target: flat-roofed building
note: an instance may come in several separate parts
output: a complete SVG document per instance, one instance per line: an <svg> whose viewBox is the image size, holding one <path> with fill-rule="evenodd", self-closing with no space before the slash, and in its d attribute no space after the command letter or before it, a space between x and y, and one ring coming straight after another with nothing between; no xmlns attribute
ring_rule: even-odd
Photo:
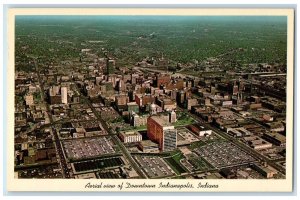
<svg viewBox="0 0 300 200"><path fill-rule="evenodd" d="M186 105L188 110L191 110L192 106L198 105L198 99L194 98L191 98L187 99L187 105Z"/></svg>
<svg viewBox="0 0 300 200"><path fill-rule="evenodd" d="M163 151L169 151L174 149L177 145L177 132L175 128L170 123L167 119L161 116L152 116L148 118L147 123L147 134L149 138L153 141L157 142L159 144L159 148Z"/></svg>
<svg viewBox="0 0 300 200"><path fill-rule="evenodd" d="M64 104L68 104L68 91L67 87L61 87L61 102Z"/></svg>
<svg viewBox="0 0 300 200"><path fill-rule="evenodd" d="M170 151L174 150L177 146L177 130L175 129L166 129L165 131L164 129L163 136L163 143L162 150L165 151Z"/></svg>
<svg viewBox="0 0 300 200"><path fill-rule="evenodd" d="M137 103L135 102L130 102L128 103L127 104L127 108L128 112L132 114L134 112L135 113L139 113L139 107Z"/></svg>
<svg viewBox="0 0 300 200"><path fill-rule="evenodd" d="M129 97L126 95L120 95L115 97L115 102L117 106L123 106L127 105L128 101L129 101Z"/></svg>
<svg viewBox="0 0 300 200"><path fill-rule="evenodd" d="M255 136L249 136L242 138L246 141L245 142L249 144L253 149L258 150L270 148L272 147L272 144L264 140L259 137Z"/></svg>
<svg viewBox="0 0 300 200"><path fill-rule="evenodd" d="M199 124L191 124L193 125L189 125L188 128L195 133L202 137L203 136L207 135L211 135L212 134L212 130L208 129L203 126L202 126Z"/></svg>
<svg viewBox="0 0 300 200"><path fill-rule="evenodd" d="M261 174L265 177L268 178L272 178L277 172L274 170L273 170L266 166L263 166L259 164L254 163L256 164L253 164L252 168Z"/></svg>
<svg viewBox="0 0 300 200"><path fill-rule="evenodd" d="M285 146L286 144L286 137L276 132L271 132L269 133L264 133L262 137L263 138L268 141L276 145L281 146Z"/></svg>
<svg viewBox="0 0 300 200"><path fill-rule="evenodd" d="M172 111L170 110L175 110L177 106L176 102L171 100L172 99L163 99L163 110Z"/></svg>
<svg viewBox="0 0 300 200"><path fill-rule="evenodd" d="M135 101L140 107L143 106L148 105L146 104L151 104L155 102L155 97L148 94L142 95L144 94L136 94L135 97Z"/></svg>
<svg viewBox="0 0 300 200"><path fill-rule="evenodd" d="M25 96L26 105L30 106L34 104L34 100L33 95L29 94Z"/></svg>
<svg viewBox="0 0 300 200"><path fill-rule="evenodd" d="M119 135L119 136L124 143L128 143L139 142L142 140L142 136L139 132L133 131L129 131L127 132L121 132Z"/></svg>
<svg viewBox="0 0 300 200"><path fill-rule="evenodd" d="M145 153L158 153L159 151L159 146L158 144L153 142L150 140L144 140L139 143L139 148Z"/></svg>
<svg viewBox="0 0 300 200"><path fill-rule="evenodd" d="M177 116L175 112L173 111L169 113L169 122L171 123L175 123L177 120Z"/></svg>
<svg viewBox="0 0 300 200"><path fill-rule="evenodd" d="M147 119L149 115L146 115L140 116L137 114L133 112L131 118L131 124L135 127L143 126L147 124Z"/></svg>

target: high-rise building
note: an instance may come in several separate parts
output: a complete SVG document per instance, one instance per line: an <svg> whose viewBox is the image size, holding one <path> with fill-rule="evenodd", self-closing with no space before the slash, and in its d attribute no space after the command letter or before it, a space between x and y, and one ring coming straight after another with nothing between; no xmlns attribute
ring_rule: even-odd
<svg viewBox="0 0 300 200"><path fill-rule="evenodd" d="M231 94L235 95L238 95L239 89L238 85L234 84L233 89L233 93Z"/></svg>
<svg viewBox="0 0 300 200"><path fill-rule="evenodd" d="M192 106L198 105L198 100L195 98L190 98L185 101L187 101L187 105L186 105L188 110L191 110Z"/></svg>
<svg viewBox="0 0 300 200"><path fill-rule="evenodd" d="M173 109L173 111L169 113L169 122L171 123L175 123L177 120L175 111Z"/></svg>
<svg viewBox="0 0 300 200"><path fill-rule="evenodd" d="M131 74L131 82L132 84L136 84L137 80L137 78L140 76L137 74Z"/></svg>
<svg viewBox="0 0 300 200"><path fill-rule="evenodd" d="M239 80L239 90L240 92L245 90L245 85L243 80Z"/></svg>
<svg viewBox="0 0 300 200"><path fill-rule="evenodd" d="M172 100L176 100L178 90L176 89L175 89L171 91L171 98Z"/></svg>
<svg viewBox="0 0 300 200"><path fill-rule="evenodd" d="M163 136L163 141L162 150L165 151L170 151L174 150L177 146L177 130L175 129L166 129L165 131L164 129Z"/></svg>
<svg viewBox="0 0 300 200"><path fill-rule="evenodd" d="M115 60L111 60L108 58L107 57L106 66L106 75L109 75L114 73L115 69Z"/></svg>
<svg viewBox="0 0 300 200"><path fill-rule="evenodd" d="M159 148L163 151L170 151L176 148L177 144L177 130L170 124L168 120L163 117L157 116L152 116L147 119L147 134L149 138L153 141L157 142L159 144Z"/></svg>
<svg viewBox="0 0 300 200"><path fill-rule="evenodd" d="M186 98L186 96L185 91L181 90L177 93L177 98L176 99L178 104L182 106L183 105Z"/></svg>
<svg viewBox="0 0 300 200"><path fill-rule="evenodd" d="M58 86L53 86L49 88L49 98L50 104L60 104L62 99L60 93L59 95L59 91L60 87Z"/></svg>
<svg viewBox="0 0 300 200"><path fill-rule="evenodd" d="M215 95L216 91L216 88L213 86L211 86L210 89L210 93L213 95Z"/></svg>
<svg viewBox="0 0 300 200"><path fill-rule="evenodd" d="M53 89L55 93L56 96L59 92L60 88L60 86L56 85L52 87L54 88Z"/></svg>
<svg viewBox="0 0 300 200"><path fill-rule="evenodd" d="M68 92L67 94L68 90L67 92L67 87L61 87L61 100L63 104L68 104Z"/></svg>
<svg viewBox="0 0 300 200"><path fill-rule="evenodd" d="M118 90L121 91L125 91L126 87L124 86L126 86L124 80L120 79L118 85Z"/></svg>

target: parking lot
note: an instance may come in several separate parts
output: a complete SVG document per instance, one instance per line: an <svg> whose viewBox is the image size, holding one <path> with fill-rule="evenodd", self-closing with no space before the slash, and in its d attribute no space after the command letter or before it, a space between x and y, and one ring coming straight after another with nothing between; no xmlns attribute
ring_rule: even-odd
<svg viewBox="0 0 300 200"><path fill-rule="evenodd" d="M115 153L115 151L113 147L113 143L109 137L97 137L99 138L82 139L70 140L66 140L62 142L66 155L67 158L72 159L80 159L84 158L100 156L106 154L110 154Z"/></svg>
<svg viewBox="0 0 300 200"><path fill-rule="evenodd" d="M39 178L52 178L50 179L60 178L60 180L63 176L62 175L62 170L61 170L59 165L57 164L54 165L42 166L20 170L16 173L18 173L18 178L29 178L31 179L32 177Z"/></svg>
<svg viewBox="0 0 300 200"><path fill-rule="evenodd" d="M173 175L175 175L175 173L167 164L163 159L163 158L155 156L140 156L136 155L138 156L134 156L135 159L149 178L154 178L165 177Z"/></svg>
<svg viewBox="0 0 300 200"><path fill-rule="evenodd" d="M235 166L244 164L249 163L255 161L255 159L250 155L231 143L226 141L222 141L224 142L214 142L194 149L194 152L203 158L216 168L220 168L228 166Z"/></svg>

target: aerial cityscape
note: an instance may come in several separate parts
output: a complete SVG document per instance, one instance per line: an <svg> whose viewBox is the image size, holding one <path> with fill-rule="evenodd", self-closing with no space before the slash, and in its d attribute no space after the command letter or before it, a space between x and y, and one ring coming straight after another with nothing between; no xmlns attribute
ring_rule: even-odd
<svg viewBox="0 0 300 200"><path fill-rule="evenodd" d="M286 132L287 47L287 17L279 16L15 16L15 74L14 165L15 178L56 179L286 179L286 136L290 134Z"/></svg>

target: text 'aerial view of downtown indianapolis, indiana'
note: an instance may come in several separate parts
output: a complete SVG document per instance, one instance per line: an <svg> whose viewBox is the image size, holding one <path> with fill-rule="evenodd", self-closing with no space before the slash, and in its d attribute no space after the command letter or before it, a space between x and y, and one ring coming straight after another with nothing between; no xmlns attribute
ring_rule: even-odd
<svg viewBox="0 0 300 200"><path fill-rule="evenodd" d="M14 153L14 170L15 178L22 179L198 179L286 179L286 136L293 133L286 133L287 48L287 17L281 16L84 16L50 15L32 16L18 15L15 19L15 42Z"/></svg>

